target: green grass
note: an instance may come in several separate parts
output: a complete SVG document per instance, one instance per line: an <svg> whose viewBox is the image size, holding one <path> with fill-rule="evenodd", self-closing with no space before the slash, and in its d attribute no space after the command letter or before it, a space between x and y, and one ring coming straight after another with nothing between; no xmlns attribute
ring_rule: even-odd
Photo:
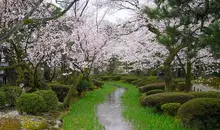
<svg viewBox="0 0 220 130"><path fill-rule="evenodd" d="M110 86L112 85L107 85L105 84L102 89L100 89L90 92L87 93L86 97L85 97L74 103L71 106L68 114L63 117L64 123L63 127L64 129L65 130L103 130L103 126L100 125L98 119L96 111L97 111L97 105L105 101L105 97L109 94L115 90L115 87Z"/></svg>
<svg viewBox="0 0 220 130"><path fill-rule="evenodd" d="M174 120L174 118L163 114L159 114L154 112L155 110L152 108L145 107L141 106L139 102L139 98L141 95L138 90L134 85L118 82L108 82L108 84L114 84L118 86L124 87L128 89L127 92L125 92L121 98L122 99L123 107L122 113L125 119L130 122L133 126L134 130L184 130L186 129L182 127L178 121Z"/></svg>

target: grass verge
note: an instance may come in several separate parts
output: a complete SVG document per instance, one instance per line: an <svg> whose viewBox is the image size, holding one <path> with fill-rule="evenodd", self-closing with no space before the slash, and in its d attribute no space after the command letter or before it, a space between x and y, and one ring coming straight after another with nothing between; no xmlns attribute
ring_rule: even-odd
<svg viewBox="0 0 220 130"><path fill-rule="evenodd" d="M133 127L134 130L184 130L186 129L182 127L178 121L174 120L174 118L163 114L159 114L154 112L155 111L153 108L145 107L141 106L139 102L139 98L141 95L138 90L134 85L118 82L108 82L108 84L112 84L123 87L128 89L127 92L125 92L121 98L122 99L123 107L122 113L125 119L131 123Z"/></svg>
<svg viewBox="0 0 220 130"><path fill-rule="evenodd" d="M99 123L96 112L97 110L97 105L105 101L105 97L109 94L115 90L115 87L112 87L112 85L109 85L105 84L102 89L100 89L90 92L88 92L86 96L78 101L72 104L70 108L69 113L63 117L64 122L63 126L64 130L103 130L103 127Z"/></svg>

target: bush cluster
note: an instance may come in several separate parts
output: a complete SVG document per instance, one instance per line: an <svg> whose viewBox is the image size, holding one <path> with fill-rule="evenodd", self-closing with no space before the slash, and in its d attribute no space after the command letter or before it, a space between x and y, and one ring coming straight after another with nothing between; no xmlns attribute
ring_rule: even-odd
<svg viewBox="0 0 220 130"><path fill-rule="evenodd" d="M148 91L156 89L160 89L165 90L165 83L161 82L162 83L154 83L150 84L140 87L139 86L139 91L142 93L148 92Z"/></svg>
<svg viewBox="0 0 220 130"><path fill-rule="evenodd" d="M94 85L96 85L96 86L101 88L104 84L103 82L96 79L94 79L92 80Z"/></svg>
<svg viewBox="0 0 220 130"><path fill-rule="evenodd" d="M128 83L132 83L133 81L133 84L135 80L136 82L139 78L140 77L130 76L124 76L120 78L122 79L121 80L124 82Z"/></svg>
<svg viewBox="0 0 220 130"><path fill-rule="evenodd" d="M167 114L172 116L176 116L179 108L180 108L181 104L179 103L166 103L168 104L164 104L161 106L161 110L163 110L163 112Z"/></svg>
<svg viewBox="0 0 220 130"><path fill-rule="evenodd" d="M51 90L39 90L35 92L37 94L41 96L41 98L42 96L45 102L46 106L44 110L45 111L49 111L57 109L58 103L59 102L55 92Z"/></svg>
<svg viewBox="0 0 220 130"><path fill-rule="evenodd" d="M22 93L22 89L20 87L16 86L3 86L0 88L0 92L1 91L5 94L6 104L10 105L11 106L15 106L16 105L16 101L19 96L20 98L20 96Z"/></svg>
<svg viewBox="0 0 220 130"><path fill-rule="evenodd" d="M136 83L137 87L143 86L153 83L157 83L155 82L159 83L157 82L163 82L159 80L158 81L157 76L147 76L142 78L136 81L138 82Z"/></svg>
<svg viewBox="0 0 220 130"><path fill-rule="evenodd" d="M160 108L163 104L170 103L179 103L181 104L186 102L194 98L194 96L188 93L176 92L169 92L165 93L159 93L147 96L144 98L142 103L140 103L146 106L159 108L160 110Z"/></svg>
<svg viewBox="0 0 220 130"><path fill-rule="evenodd" d="M163 93L165 91L162 89L154 89L152 90L151 90L145 93L143 93L147 96L158 93Z"/></svg>
<svg viewBox="0 0 220 130"><path fill-rule="evenodd" d="M46 106L46 104L42 96L39 95L35 93L24 93L26 94L22 94L17 100L16 107L19 112L22 113L26 112L28 114L39 114L45 110Z"/></svg>
<svg viewBox="0 0 220 130"><path fill-rule="evenodd" d="M185 103L180 107L178 111L178 115L177 115L182 123L183 123L183 125L189 128L199 130L213 130L219 128L220 128L220 99L218 98L196 98Z"/></svg>
<svg viewBox="0 0 220 130"><path fill-rule="evenodd" d="M189 93L195 96L195 98L220 98L220 92L210 91L208 92L191 92Z"/></svg>
<svg viewBox="0 0 220 130"><path fill-rule="evenodd" d="M69 85L65 85L57 83L51 83L49 84L48 84L55 93L56 93L57 97L61 103L62 102L63 102L65 97L66 97L67 94L71 86Z"/></svg>

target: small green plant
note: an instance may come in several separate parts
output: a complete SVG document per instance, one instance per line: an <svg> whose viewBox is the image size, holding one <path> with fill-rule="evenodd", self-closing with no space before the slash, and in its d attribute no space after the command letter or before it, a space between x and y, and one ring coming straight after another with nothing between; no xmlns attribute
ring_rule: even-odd
<svg viewBox="0 0 220 130"><path fill-rule="evenodd" d="M161 108L163 111L165 113L172 116L176 116L177 113L179 108L180 108L181 104L179 103L166 103L168 104L163 104L161 107Z"/></svg>
<svg viewBox="0 0 220 130"><path fill-rule="evenodd" d="M16 109L21 113L27 112L25 113L29 114L33 114L36 115L41 113L41 112L45 111L46 104L42 96L39 95L35 93L24 93L26 94L22 94L18 99L16 105Z"/></svg>
<svg viewBox="0 0 220 130"><path fill-rule="evenodd" d="M56 93L54 91L50 90L39 90L35 92L37 94L43 97L44 101L46 105L45 110L46 111L56 110L58 105L58 101L59 103L57 96L56 98Z"/></svg>
<svg viewBox="0 0 220 130"><path fill-rule="evenodd" d="M0 108L4 106L5 106L5 94L4 93L0 91Z"/></svg>
<svg viewBox="0 0 220 130"><path fill-rule="evenodd" d="M186 127L198 130L214 130L218 128L220 128L220 99L218 98L196 98L185 103L179 108L178 112L178 116L181 121Z"/></svg>
<svg viewBox="0 0 220 130"><path fill-rule="evenodd" d="M21 93L22 95L22 89L20 87L16 86L4 86L0 88L0 91L4 92L6 101L6 105L7 104L11 106L15 106L17 98L20 97Z"/></svg>

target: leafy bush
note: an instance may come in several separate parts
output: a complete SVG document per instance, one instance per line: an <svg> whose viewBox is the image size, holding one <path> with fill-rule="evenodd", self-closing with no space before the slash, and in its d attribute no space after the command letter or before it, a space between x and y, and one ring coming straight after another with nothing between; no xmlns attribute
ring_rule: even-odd
<svg viewBox="0 0 220 130"><path fill-rule="evenodd" d="M186 83L184 82L177 82L175 85L176 90L179 91L184 91L186 87Z"/></svg>
<svg viewBox="0 0 220 130"><path fill-rule="evenodd" d="M4 93L0 91L0 108L4 106L5 104L5 94Z"/></svg>
<svg viewBox="0 0 220 130"><path fill-rule="evenodd" d="M155 90L151 90L145 93L143 93L147 96L158 93L163 93L165 91L162 89L153 89Z"/></svg>
<svg viewBox="0 0 220 130"><path fill-rule="evenodd" d="M178 116L183 124L184 125L189 128L200 130L213 130L219 128L220 128L220 99L216 98L197 98L183 104L179 109L178 112Z"/></svg>
<svg viewBox="0 0 220 130"><path fill-rule="evenodd" d="M135 81L139 79L139 77L129 76L124 76L120 79L123 81L127 83L130 83Z"/></svg>
<svg viewBox="0 0 220 130"><path fill-rule="evenodd" d="M8 104L12 106L15 106L17 98L22 94L22 89L20 87L16 86L4 86L0 88L0 91L4 92L6 101L6 104Z"/></svg>
<svg viewBox="0 0 220 130"><path fill-rule="evenodd" d="M101 76L100 79L104 81L107 81L111 79L110 76Z"/></svg>
<svg viewBox="0 0 220 130"><path fill-rule="evenodd" d="M101 87L105 84L103 82L96 79L91 80L93 81L93 84L99 87Z"/></svg>
<svg viewBox="0 0 220 130"><path fill-rule="evenodd" d="M170 103L181 103L181 104L194 98L194 96L188 93L174 92L168 92L166 93L161 93L150 95L145 97L142 104L144 104L146 106L152 107L156 107L160 109L160 108L163 104Z"/></svg>
<svg viewBox="0 0 220 130"><path fill-rule="evenodd" d="M148 77L144 77L136 81L138 82L136 83L137 87L138 87L146 85L153 83L157 83L155 82L159 83L157 82L163 82L159 80L158 81L157 76L146 76Z"/></svg>
<svg viewBox="0 0 220 130"><path fill-rule="evenodd" d="M160 89L165 90L165 83L161 82L162 83L154 83L150 84L140 87L139 86L139 91L142 93L144 93L148 91L156 89Z"/></svg>
<svg viewBox="0 0 220 130"><path fill-rule="evenodd" d="M80 96L82 92L86 91L89 87L90 89L90 84L88 80L81 80L79 84L76 88L79 95Z"/></svg>
<svg viewBox="0 0 220 130"><path fill-rule="evenodd" d="M191 92L189 93L195 96L195 98L220 98L220 92L210 91L208 92Z"/></svg>
<svg viewBox="0 0 220 130"><path fill-rule="evenodd" d="M112 80L114 81L118 81L121 80L121 76L119 76L115 75L117 76L112 76Z"/></svg>
<svg viewBox="0 0 220 130"><path fill-rule="evenodd" d="M24 93L26 94L22 94L18 99L16 105L17 110L21 113L26 112L28 114L38 114L44 111L45 111L45 109L46 105L44 100L43 97L35 93Z"/></svg>
<svg viewBox="0 0 220 130"><path fill-rule="evenodd" d="M180 108L181 104L179 103L166 103L168 104L163 104L161 107L161 108L163 111L165 113L169 115L173 116L177 115L178 109Z"/></svg>
<svg viewBox="0 0 220 130"><path fill-rule="evenodd" d="M57 83L51 83L49 84L48 84L55 93L56 93L57 97L61 103L62 102L63 102L65 97L66 97L67 94L71 86L69 85L65 85Z"/></svg>
<svg viewBox="0 0 220 130"><path fill-rule="evenodd" d="M45 111L49 111L54 110L57 108L58 104L58 101L59 103L57 96L56 98L56 93L54 91L50 90L39 90L35 92L37 94L43 97L44 101L46 105Z"/></svg>

